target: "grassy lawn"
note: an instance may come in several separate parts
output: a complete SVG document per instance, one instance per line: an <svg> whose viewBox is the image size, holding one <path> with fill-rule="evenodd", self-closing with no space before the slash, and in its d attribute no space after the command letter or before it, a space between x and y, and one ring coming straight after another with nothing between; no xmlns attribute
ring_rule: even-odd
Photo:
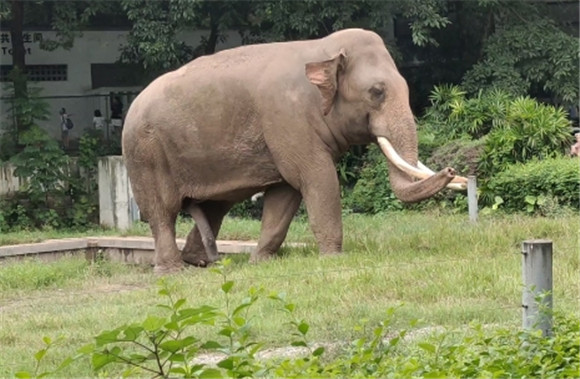
<svg viewBox="0 0 580 379"><path fill-rule="evenodd" d="M395 213L375 216L349 215L344 218L345 254L321 258L315 248L283 249L281 258L258 265L248 265L246 255L235 255L227 277L236 283L231 296L239 303L251 286L285 294L296 306L295 314L310 324L309 339L321 342L341 342L356 338L353 328L360 319L368 319L371 324L383 319L388 308L399 306L394 323L394 328L406 328L411 320L420 319L418 327L435 326L458 328L473 322L513 327L521 325L521 242L527 239L547 238L554 240L554 306L556 310L580 315L578 286L579 270L578 241L579 223L577 217L537 218L516 215L483 217L477 225L470 225L466 215ZM47 364L59 362L89 341L101 331L145 318L146 314L160 312L154 305L163 301L157 294L157 280L150 268L127 266L106 262L89 263L80 258L73 257L49 264L36 261L5 262L0 265L0 377L12 376L16 371L34 368L34 353L43 347L42 336L63 337L67 340L48 355ZM176 295L187 299L189 306L211 305L223 306L225 301L219 290L222 278L209 270L192 268L166 279L176 288ZM285 346L291 339L287 319L270 301L262 300L253 310L256 337L272 346ZM260 226L257 221L226 219L219 239L258 239ZM13 233L0 236L0 244L37 241L44 239L80 236L69 233ZM292 224L287 241L314 242L306 221L298 220ZM89 362L77 362L61 374L70 377L93 376ZM147 225L138 225L125 235L150 235ZM184 221L178 224L178 236L185 237L192 225ZM208 338L216 333L209 328L198 330L199 336ZM114 231L96 230L91 235L114 234Z"/></svg>

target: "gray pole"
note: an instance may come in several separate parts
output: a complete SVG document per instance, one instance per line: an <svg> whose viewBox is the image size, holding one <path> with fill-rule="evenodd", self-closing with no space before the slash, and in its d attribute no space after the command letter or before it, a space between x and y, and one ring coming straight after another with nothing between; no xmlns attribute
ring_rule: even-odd
<svg viewBox="0 0 580 379"><path fill-rule="evenodd" d="M544 336L550 335L552 327L552 240L525 240L522 245L522 269L524 285L522 306L523 308L523 327L526 329L541 329Z"/></svg>
<svg viewBox="0 0 580 379"><path fill-rule="evenodd" d="M468 208L469 218L471 222L477 222L478 214L477 191L477 182L475 176L468 176L467 192L468 200Z"/></svg>

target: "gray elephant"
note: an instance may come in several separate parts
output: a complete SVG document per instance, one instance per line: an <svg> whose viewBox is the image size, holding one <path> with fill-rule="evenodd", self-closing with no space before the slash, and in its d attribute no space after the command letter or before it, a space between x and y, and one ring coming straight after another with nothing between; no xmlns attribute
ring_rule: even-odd
<svg viewBox="0 0 580 379"><path fill-rule="evenodd" d="M215 241L224 217L232 206L258 192L264 192L261 234L257 249L249 258L254 262L272 257L285 239L290 223L303 199L312 230L322 254L334 254L342 251L342 226L339 182L335 167L337 160L353 144L378 143L388 160L390 182L395 195L404 202L416 202L431 196L447 186L458 189L465 188L466 179L455 175L454 169L447 168L435 173L418 162L416 126L408 101L408 88L380 37L373 32L359 29L347 29L316 40L242 46L197 59L156 79L135 99L127 113L122 139L123 153L136 200L145 218L149 221L155 241L155 273L165 273L181 269L183 261L196 265L205 265L218 259ZM175 220L181 209L190 213L196 223L182 252L177 249L175 238Z"/></svg>

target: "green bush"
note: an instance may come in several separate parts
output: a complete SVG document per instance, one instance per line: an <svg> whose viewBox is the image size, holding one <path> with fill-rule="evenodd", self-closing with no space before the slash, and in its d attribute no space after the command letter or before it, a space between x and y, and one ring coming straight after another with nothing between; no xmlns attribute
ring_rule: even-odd
<svg viewBox="0 0 580 379"><path fill-rule="evenodd" d="M510 166L504 171L497 174L482 188L482 197L484 204L491 205L498 196L502 200L501 208L510 211L526 211L530 213L546 213L547 207L562 206L580 209L579 199L580 187L580 181L579 160L568 157L560 157L543 160L534 160L524 164L517 164Z"/></svg>
<svg viewBox="0 0 580 379"><path fill-rule="evenodd" d="M479 169L484 175L489 176L498 171L502 171L513 163L524 162L534 158L544 159L561 155L566 152L572 140L570 125L563 110L539 103L533 99L520 97L510 102L503 119L497 120L494 127L487 136L483 155L481 159Z"/></svg>
<svg viewBox="0 0 580 379"><path fill-rule="evenodd" d="M229 215L233 217L245 218L254 219L261 219L262 215L263 201L263 197L261 197L255 201L250 200L252 199L247 199L241 202L235 204L230 211Z"/></svg>
<svg viewBox="0 0 580 379"><path fill-rule="evenodd" d="M361 171L359 179L350 193L347 192L343 199L344 206L355 212L366 213L376 213L403 209L404 205L401 201L396 198L389 183L386 159L376 145L371 145L365 156L365 163Z"/></svg>
<svg viewBox="0 0 580 379"><path fill-rule="evenodd" d="M479 158L477 173L478 177L483 180L517 162L525 162L534 158L542 159L559 156L566 152L572 142L570 124L563 109L540 103L528 97L513 97L505 91L494 89L479 93L470 99L458 86L436 86L430 97L431 105L419 121L420 153L429 152L431 156L436 152L440 154L448 143L451 154L455 143L448 141L463 140L479 140L484 146ZM444 154L444 158L450 159L449 154Z"/></svg>
<svg viewBox="0 0 580 379"><path fill-rule="evenodd" d="M492 90L485 92L480 92L477 96L468 99L460 88L456 86L443 85L445 86L436 86L429 97L431 105L420 120L420 129L434 133L439 143L461 138L478 139L484 136L505 119L507 109L512 98L508 93L498 90Z"/></svg>
<svg viewBox="0 0 580 379"><path fill-rule="evenodd" d="M10 159L16 168L14 174L22 178L27 178L19 192L10 198L3 199L0 209L0 231L44 228L88 227L98 222L97 160L98 140L95 136L84 135L80 141L80 154L78 158L78 168L74 165L70 158L60 149L57 142L38 126L33 126L21 133L20 140L24 148Z"/></svg>

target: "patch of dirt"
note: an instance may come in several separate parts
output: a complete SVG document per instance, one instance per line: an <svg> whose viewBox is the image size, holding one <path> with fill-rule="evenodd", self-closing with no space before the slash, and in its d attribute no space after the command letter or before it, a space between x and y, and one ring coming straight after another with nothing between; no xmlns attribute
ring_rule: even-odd
<svg viewBox="0 0 580 379"><path fill-rule="evenodd" d="M290 347L269 348L257 353L257 358L260 360L296 358L309 354L309 349L304 347L298 347L288 346ZM445 328L438 326L411 330L406 334L403 340L408 342L424 338L432 334L444 332ZM226 354L214 352L210 353L201 354L194 358L193 363L200 364L205 364L209 366L216 366L222 359L226 358ZM312 345L312 351L321 346L325 348L325 354L332 354L338 350L347 346L349 342L328 342L326 343L316 343ZM399 333L392 333L386 336L383 342L387 343L393 338L397 337Z"/></svg>

